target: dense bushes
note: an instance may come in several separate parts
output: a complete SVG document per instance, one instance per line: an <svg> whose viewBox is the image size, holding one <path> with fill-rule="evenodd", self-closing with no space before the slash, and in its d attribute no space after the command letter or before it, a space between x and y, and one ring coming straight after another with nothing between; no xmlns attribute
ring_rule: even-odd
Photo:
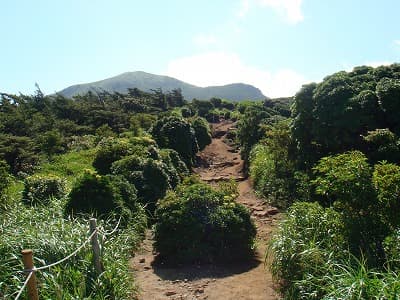
<svg viewBox="0 0 400 300"><path fill-rule="evenodd" d="M204 149L207 145L211 143L211 131L207 121L204 119L200 117L195 117L191 122L191 124L194 130L198 145L200 151Z"/></svg>
<svg viewBox="0 0 400 300"><path fill-rule="evenodd" d="M89 214L93 214L103 218L106 218L114 215L121 216L124 224L134 222L133 218L144 220L144 209L138 204L135 187L126 182L124 178L109 175L103 176L87 171L76 182L68 196L68 201L65 209L66 213L72 215Z"/></svg>
<svg viewBox="0 0 400 300"><path fill-rule="evenodd" d="M156 211L157 221L155 225L155 248L160 254L161 258L171 262L214 262L248 257L251 253L256 231L249 214L245 207L233 201L232 196L217 191L205 184L198 183L188 186L181 185L176 192L169 192L165 198L160 202Z"/></svg>
<svg viewBox="0 0 400 300"><path fill-rule="evenodd" d="M177 151L182 158L188 166L192 166L194 159L195 155L199 149L194 129L192 127L187 121L182 118L173 116L167 117L161 119L156 122L152 130L152 134L158 145L162 148L169 148Z"/></svg>
<svg viewBox="0 0 400 300"><path fill-rule="evenodd" d="M27 204L48 204L52 197L56 198L60 198L65 195L66 191L65 181L59 177L49 175L45 176L39 175L32 175L34 176L27 177L24 182L23 201Z"/></svg>
<svg viewBox="0 0 400 300"><path fill-rule="evenodd" d="M282 208L287 208L294 200L308 201L311 193L311 188L308 175L300 171L296 171L295 165L291 157L291 152L292 142L290 134L289 124L287 120L272 125L265 126L265 138L258 144L254 146L250 154L250 175L253 180L255 189L272 205Z"/></svg>
<svg viewBox="0 0 400 300"><path fill-rule="evenodd" d="M122 176L130 183L136 187L140 201L145 205L149 212L153 213L156 205L157 200L165 196L167 189L171 188L171 183L177 184L179 180L176 174L172 174L172 178L168 175L169 167L161 161L157 160L143 158L136 155L132 155L115 162L112 166L112 170L113 174Z"/></svg>

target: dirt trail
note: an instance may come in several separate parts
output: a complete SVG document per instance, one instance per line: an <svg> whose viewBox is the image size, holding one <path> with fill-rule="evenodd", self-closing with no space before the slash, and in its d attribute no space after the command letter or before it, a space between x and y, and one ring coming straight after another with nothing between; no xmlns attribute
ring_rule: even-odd
<svg viewBox="0 0 400 300"><path fill-rule="evenodd" d="M279 298L274 290L271 275L264 265L264 257L267 241L271 232L280 216L275 208L266 206L262 201L255 196L250 181L244 177L242 172L243 164L239 153L225 142L226 134L235 125L231 122L226 121L213 125L213 141L199 155L199 167L193 169L204 181L214 184L218 181L233 178L239 182L239 196L237 201L247 206L251 212L257 228L257 249L256 256L251 261L220 265L198 265L172 268L152 264L155 257L152 246L152 234L149 230L141 248L130 262L139 288L139 299L145 300L178 299L207 299L212 300L227 299L270 300Z"/></svg>

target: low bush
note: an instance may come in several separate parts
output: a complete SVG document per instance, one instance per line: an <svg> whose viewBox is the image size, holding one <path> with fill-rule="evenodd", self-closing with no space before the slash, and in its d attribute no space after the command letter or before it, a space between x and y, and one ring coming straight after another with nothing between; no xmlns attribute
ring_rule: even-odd
<svg viewBox="0 0 400 300"><path fill-rule="evenodd" d="M204 149L207 145L211 143L211 130L209 126L207 121L203 118L199 117L195 117L191 122L191 124L195 132L195 134L199 148L200 151Z"/></svg>
<svg viewBox="0 0 400 300"><path fill-rule="evenodd" d="M153 213L155 209L157 201L165 196L167 189L171 188L171 181L178 180L178 178L172 179L169 176L168 171L169 169L167 165L161 161L148 158L143 158L136 155L131 155L113 163L111 170L113 174L123 176L127 181L135 186L137 190L137 194L142 204L146 205L146 209L151 213Z"/></svg>
<svg viewBox="0 0 400 300"><path fill-rule="evenodd" d="M152 134L160 148L168 148L177 151L186 164L189 166L193 165L194 161L195 155L198 151L198 146L194 129L185 119L179 117L173 116L160 118L155 124L152 129Z"/></svg>
<svg viewBox="0 0 400 300"><path fill-rule="evenodd" d="M176 192L169 192L165 198L160 201L156 213L157 221L155 225L155 249L160 253L160 259L170 262L180 263L195 262L216 262L247 258L252 254L252 248L256 232L255 227L250 218L250 214L244 206L233 201L230 196L216 190L205 184L199 183L188 186L183 185L179 186Z"/></svg>
<svg viewBox="0 0 400 300"><path fill-rule="evenodd" d="M52 175L34 175L26 178L24 182L24 188L22 197L24 204L48 204L51 198L62 198L66 193L66 186L65 182L62 178Z"/></svg>
<svg viewBox="0 0 400 300"><path fill-rule="evenodd" d="M65 212L69 215L77 215L86 214L95 215L103 218L107 218L114 215L122 217L123 224L133 223L135 219L144 219L144 211L137 201L136 191L135 187L130 184L124 179L120 177L110 175L102 176L93 172L87 171L76 182L68 196L68 201L65 208Z"/></svg>
<svg viewBox="0 0 400 300"><path fill-rule="evenodd" d="M113 162L114 162L129 154L129 146L130 148L129 142L118 139L113 138L109 138L104 140L99 143L99 148L94 159L93 164L94 168L96 169L99 174L105 175L110 173L110 168Z"/></svg>

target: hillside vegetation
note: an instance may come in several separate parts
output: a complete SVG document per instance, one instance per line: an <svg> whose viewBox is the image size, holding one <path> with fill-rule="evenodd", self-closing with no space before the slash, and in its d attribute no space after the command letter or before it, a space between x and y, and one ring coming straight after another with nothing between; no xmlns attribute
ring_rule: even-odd
<svg viewBox="0 0 400 300"><path fill-rule="evenodd" d="M295 95L289 118L272 123L262 110L258 109L245 111L248 117L242 120L242 129L254 134L243 134L242 142L250 151L245 153L250 165L249 170L257 191L272 203L288 210L286 219L271 241L269 253L272 261L271 269L285 299L396 299L400 293L400 282L398 277L400 254L399 248L400 216L399 180L400 176L400 119L398 114L400 99L400 64L375 68L361 66L350 72L339 72L326 77L321 83L307 84Z"/></svg>
<svg viewBox="0 0 400 300"><path fill-rule="evenodd" d="M94 215L99 221L99 233L102 252L101 257L105 271L99 277L92 264L92 253L86 246L68 261L50 269L37 272L40 298L63 299L127 299L136 296L136 288L129 274L128 259L143 238L145 229L153 225L157 228L156 241L161 260L181 262L208 262L224 258L250 257L253 253L255 230L248 211L240 204L235 203L231 191L210 188L190 176L192 166L196 164L196 153L211 142L211 132L208 122L218 122L220 118L237 119L250 103L237 104L216 98L187 102L179 90L163 93L160 89L149 93L136 89L129 90L128 94L91 92L71 99L58 94L46 96L38 89L34 95L0 94L0 190L1 194L0 211L0 263L3 267L0 273L0 298L15 297L24 280L20 258L22 249L33 248L37 267L52 263L72 253L88 236L88 219ZM177 238L185 245L192 245L193 251L184 252L174 251ZM170 234L170 209L179 213L173 216L175 235ZM204 235L203 230L218 232L212 239ZM272 115L278 113L270 103L265 104ZM201 245L201 249L194 250L193 245ZM113 235L106 235L115 227Z"/></svg>
<svg viewBox="0 0 400 300"><path fill-rule="evenodd" d="M46 96L38 89L34 95L18 95L0 94L0 215L0 263L3 267L0 273L0 298L14 297L25 279L21 273L20 250L29 247L35 251L38 266L53 262L72 252L87 236L87 219L95 215L99 220L101 231L102 256L105 272L97 277L91 262L91 252L86 248L65 265L38 273L41 297L55 299L126 299L135 296L135 287L128 275L128 258L143 238L145 229L153 226L155 235L155 245L160 263L212 263L222 260L245 260L253 255L255 227L248 210L236 201L237 194L230 188L208 186L192 175L192 168L199 163L198 152L211 143L210 123L230 118L237 126L224 133L226 143L240 150L245 170L251 177L258 195L287 213L270 240L267 253L271 271L284 299L397 299L400 292L400 213L400 116L400 64L375 68L361 66L350 72L339 72L326 77L322 82L304 85L293 98L268 99L235 103L217 98L187 102L178 88L165 93L160 89L148 92L133 87L128 93L88 92L70 99L59 94ZM104 233L117 225L117 229L110 237Z"/></svg>

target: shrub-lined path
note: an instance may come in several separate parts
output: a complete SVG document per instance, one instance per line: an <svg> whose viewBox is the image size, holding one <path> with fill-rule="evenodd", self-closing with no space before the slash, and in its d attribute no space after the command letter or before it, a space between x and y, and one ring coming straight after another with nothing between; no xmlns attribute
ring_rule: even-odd
<svg viewBox="0 0 400 300"><path fill-rule="evenodd" d="M239 196L237 201L245 205L251 210L257 229L257 251L254 259L246 261L239 261L233 264L185 266L172 268L154 264L155 254L152 247L152 232L148 231L141 248L131 260L131 265L139 292L139 299L147 300L176 299L247 299L262 300L279 299L274 289L271 276L264 264L264 259L266 244L271 232L280 216L274 208L266 206L262 201L255 196L250 181L244 177L242 171L243 163L238 152L229 145L226 140L227 133L234 127L234 123L226 121L213 125L213 136L212 143L205 148L199 155L199 162L198 167L194 168L194 172L200 175L201 179L212 184L218 181L234 178L239 182Z"/></svg>

